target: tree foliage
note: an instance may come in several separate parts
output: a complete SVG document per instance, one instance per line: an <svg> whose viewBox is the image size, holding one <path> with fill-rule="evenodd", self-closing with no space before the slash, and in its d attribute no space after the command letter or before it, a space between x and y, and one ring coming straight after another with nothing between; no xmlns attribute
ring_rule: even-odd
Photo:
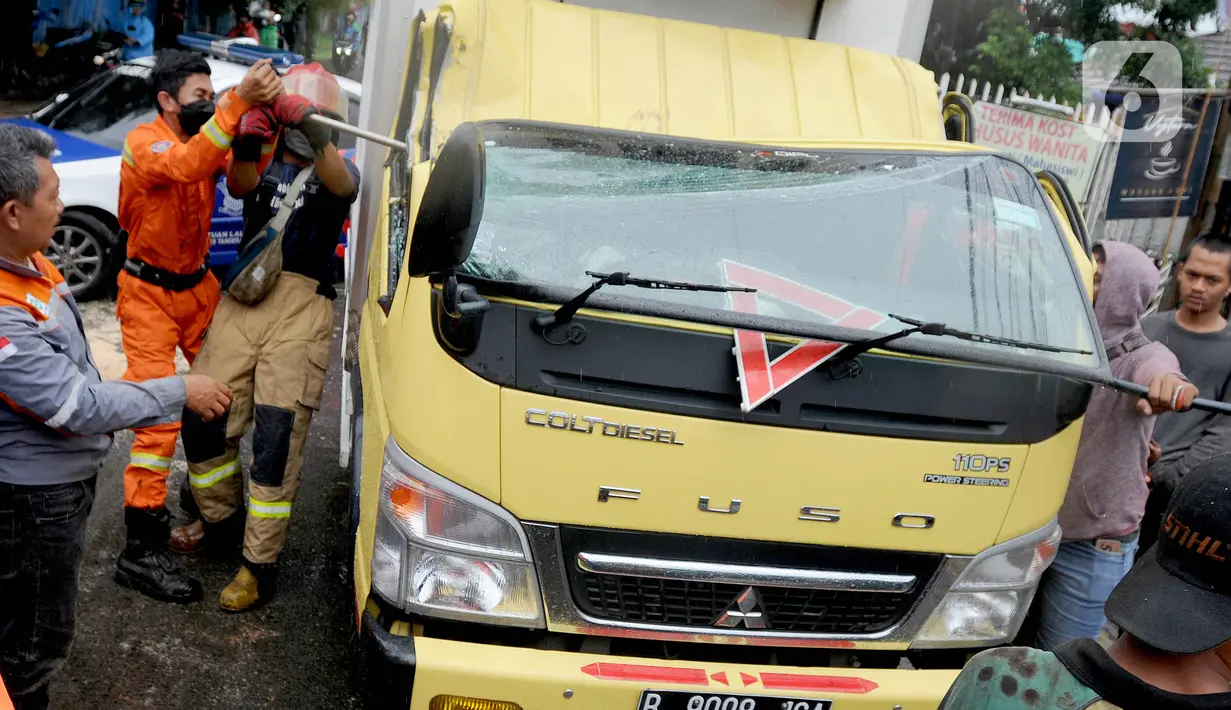
<svg viewBox="0 0 1231 710"><path fill-rule="evenodd" d="M1054 96L1057 100L1076 104L1080 99L1080 84L1075 80L1071 55L1062 42L1051 40L1036 43L1036 33L1018 11L996 10L992 18L987 39L976 47L981 62L971 70L978 78L1028 90L1041 99Z"/></svg>
<svg viewBox="0 0 1231 710"><path fill-rule="evenodd" d="M1216 12L1216 0L1026 0L1024 16L1020 0L935 0L932 28L926 40L921 63L937 72L979 77L1072 101L1081 91L1077 71L1060 42L1035 41L1038 34L1077 40L1087 47L1098 42L1127 39L1167 41L1177 47L1184 61L1184 86L1202 87L1208 84L1209 71L1204 65L1199 47L1188 36L1200 20ZM1116 17L1116 6L1145 12L1150 19L1126 35ZM1133 81L1149 57L1142 56L1125 68L1121 80Z"/></svg>

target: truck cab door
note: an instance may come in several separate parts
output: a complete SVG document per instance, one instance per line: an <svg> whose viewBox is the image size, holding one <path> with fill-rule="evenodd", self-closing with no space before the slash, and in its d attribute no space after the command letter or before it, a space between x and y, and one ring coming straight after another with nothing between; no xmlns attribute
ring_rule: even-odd
<svg viewBox="0 0 1231 710"><path fill-rule="evenodd" d="M388 204L389 248L386 252L387 260L380 271L389 278L375 290L382 295L376 300L384 317L389 314L405 270L405 260L415 219L413 194L422 194L428 166L435 160L432 112L452 32L451 24L444 15L437 16L432 27L427 26L428 21L422 13L416 19L413 30L415 39L411 49L402 105L395 128L395 136L409 147L409 154L393 153L386 166L389 187Z"/></svg>
<svg viewBox="0 0 1231 710"><path fill-rule="evenodd" d="M403 87L391 136L410 146L410 155L390 150L384 164L380 182L367 187L386 197L384 204L377 203L375 210L385 213L373 221L375 228L364 254L351 250L350 258L365 260L366 269L355 268L356 277L365 280L363 302L355 306L347 304L348 313L354 308L360 315L363 326L356 335L356 341L369 338L374 346L378 346L389 316L410 231L409 196L410 169L418 160L417 137L425 108L422 99L426 82L423 58L425 42L431 42L424 32L424 13L420 12L413 21L411 32L412 43ZM359 353L362 347L354 347L343 360L343 402L340 426L340 464L349 466L356 454L362 429L363 398ZM348 300L353 289L347 288Z"/></svg>

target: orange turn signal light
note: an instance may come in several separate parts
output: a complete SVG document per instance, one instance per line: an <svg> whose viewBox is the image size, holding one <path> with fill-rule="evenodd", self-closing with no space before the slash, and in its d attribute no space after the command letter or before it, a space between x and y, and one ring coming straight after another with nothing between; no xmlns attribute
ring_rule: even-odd
<svg viewBox="0 0 1231 710"><path fill-rule="evenodd" d="M447 695L437 695L431 699L428 710L522 710L521 706L515 702L493 700Z"/></svg>

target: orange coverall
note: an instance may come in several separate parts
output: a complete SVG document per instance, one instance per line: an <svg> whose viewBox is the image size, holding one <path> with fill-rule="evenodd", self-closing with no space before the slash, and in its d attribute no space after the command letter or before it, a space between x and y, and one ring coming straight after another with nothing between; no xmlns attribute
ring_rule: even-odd
<svg viewBox="0 0 1231 710"><path fill-rule="evenodd" d="M210 249L209 229L213 212L217 178L224 167L241 117L251 106L232 90L219 97L215 115L185 143L161 117L130 130L123 147L119 199L119 222L128 233L127 258L179 274L191 274L201 267ZM190 363L196 358L219 298L219 282L210 272L193 288L178 292L148 283L122 270L116 307L127 364L123 379L136 382L175 375L174 355L177 345ZM126 507L151 509L165 505L166 484L180 423L137 429L129 465L124 472Z"/></svg>
<svg viewBox="0 0 1231 710"><path fill-rule="evenodd" d="M14 706L9 695L8 694L2 679L0 679L0 710L14 710Z"/></svg>

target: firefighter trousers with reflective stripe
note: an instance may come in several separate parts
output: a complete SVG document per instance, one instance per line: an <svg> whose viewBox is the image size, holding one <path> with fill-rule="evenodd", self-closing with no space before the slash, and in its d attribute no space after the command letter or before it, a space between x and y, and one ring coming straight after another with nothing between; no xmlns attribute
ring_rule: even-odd
<svg viewBox="0 0 1231 710"><path fill-rule="evenodd" d="M176 375L175 352L178 347L190 365L195 360L219 299L217 279L210 273L191 290L175 292L144 282L125 272L119 275L120 290L117 299L116 311L121 327L122 346L127 360L127 369L121 379L138 382ZM134 429L135 438L129 463L124 472L125 506L147 509L164 507L167 490L166 484L180 429L180 421L148 427Z"/></svg>
<svg viewBox="0 0 1231 710"><path fill-rule="evenodd" d="M284 545L299 484L306 437L313 412L319 409L333 328L332 303L317 293L317 281L284 271L269 296L253 307L223 296L201 352L191 369L194 374L208 375L228 385L234 394L231 406L225 417L206 423L186 412L182 436L193 496L206 522L219 522L247 505L243 556L253 563L274 563ZM239 455L240 441L251 424L253 428L253 461L250 469L246 501Z"/></svg>

